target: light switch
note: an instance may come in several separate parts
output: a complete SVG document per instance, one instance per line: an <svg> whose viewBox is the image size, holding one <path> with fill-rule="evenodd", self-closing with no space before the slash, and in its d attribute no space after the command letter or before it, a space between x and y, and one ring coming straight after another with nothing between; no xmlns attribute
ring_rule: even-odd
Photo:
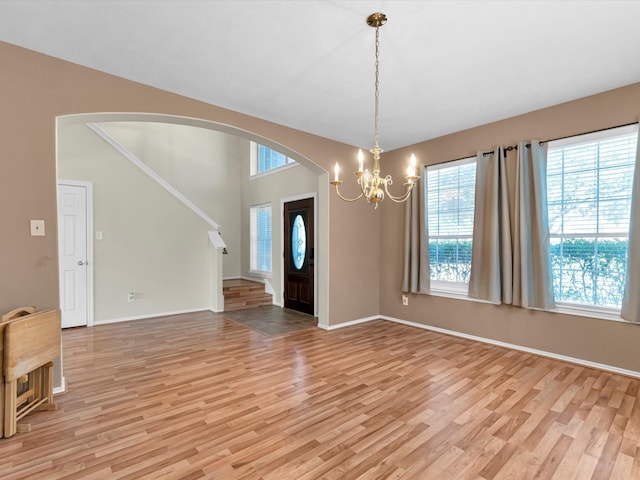
<svg viewBox="0 0 640 480"><path fill-rule="evenodd" d="M44 220L30 220L30 228L31 236L44 236L45 234L45 227Z"/></svg>

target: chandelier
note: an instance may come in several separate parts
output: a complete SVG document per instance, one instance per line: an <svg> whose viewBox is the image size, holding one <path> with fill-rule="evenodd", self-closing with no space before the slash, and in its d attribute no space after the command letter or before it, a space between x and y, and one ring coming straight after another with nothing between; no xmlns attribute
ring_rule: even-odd
<svg viewBox="0 0 640 480"><path fill-rule="evenodd" d="M382 13L373 13L367 17L367 24L375 29L375 66L374 127L374 146L370 151L373 155L373 167L372 172L364 168L364 156L361 148L358 153L358 170L354 172L361 191L357 197L353 198L344 197L339 191L339 186L344 182L339 179L340 166L337 162L334 169L334 180L329 183L335 186L337 195L343 200L353 202L363 197L377 209L379 203L387 196L393 201L398 203L406 201L409 197L419 177L416 173L416 160L415 155L411 155L406 177L405 192L400 195L395 196L389 192L388 187L393 184L392 175L381 177L379 163L380 155L383 151L378 142L379 133L378 129L379 117L379 27L385 24L388 18Z"/></svg>

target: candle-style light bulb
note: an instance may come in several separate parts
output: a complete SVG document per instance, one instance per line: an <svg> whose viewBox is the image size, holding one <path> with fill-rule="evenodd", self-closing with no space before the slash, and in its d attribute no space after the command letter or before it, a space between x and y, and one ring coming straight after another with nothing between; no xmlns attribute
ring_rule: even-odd
<svg viewBox="0 0 640 480"><path fill-rule="evenodd" d="M416 172L416 158L414 154L411 154L409 165L407 171L407 176L410 177L414 177Z"/></svg>
<svg viewBox="0 0 640 480"><path fill-rule="evenodd" d="M334 181L339 181L339 170L340 170L338 162L336 162L334 169Z"/></svg>
<svg viewBox="0 0 640 480"><path fill-rule="evenodd" d="M358 160L359 164L358 168L358 172L362 172L363 170L364 155L361 149L359 149L358 156Z"/></svg>

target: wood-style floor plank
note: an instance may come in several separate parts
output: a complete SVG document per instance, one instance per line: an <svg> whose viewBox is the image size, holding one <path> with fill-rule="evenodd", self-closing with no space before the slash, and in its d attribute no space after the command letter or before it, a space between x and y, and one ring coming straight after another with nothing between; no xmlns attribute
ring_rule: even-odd
<svg viewBox="0 0 640 480"><path fill-rule="evenodd" d="M68 393L56 396L57 410L29 415L33 430L0 441L0 479L80 479L353 480L382 479L427 480L575 479L612 480L640 479L640 380L383 321L377 321L330 332L312 328L274 337L261 333L222 315L205 312L63 331L63 351Z"/></svg>

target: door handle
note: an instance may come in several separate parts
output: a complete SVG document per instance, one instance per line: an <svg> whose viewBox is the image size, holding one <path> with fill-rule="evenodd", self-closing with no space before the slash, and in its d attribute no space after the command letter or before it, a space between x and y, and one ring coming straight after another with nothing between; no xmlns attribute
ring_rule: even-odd
<svg viewBox="0 0 640 480"><path fill-rule="evenodd" d="M78 260L78 265L81 266L85 265L85 262L81 260L79 262Z"/></svg>

